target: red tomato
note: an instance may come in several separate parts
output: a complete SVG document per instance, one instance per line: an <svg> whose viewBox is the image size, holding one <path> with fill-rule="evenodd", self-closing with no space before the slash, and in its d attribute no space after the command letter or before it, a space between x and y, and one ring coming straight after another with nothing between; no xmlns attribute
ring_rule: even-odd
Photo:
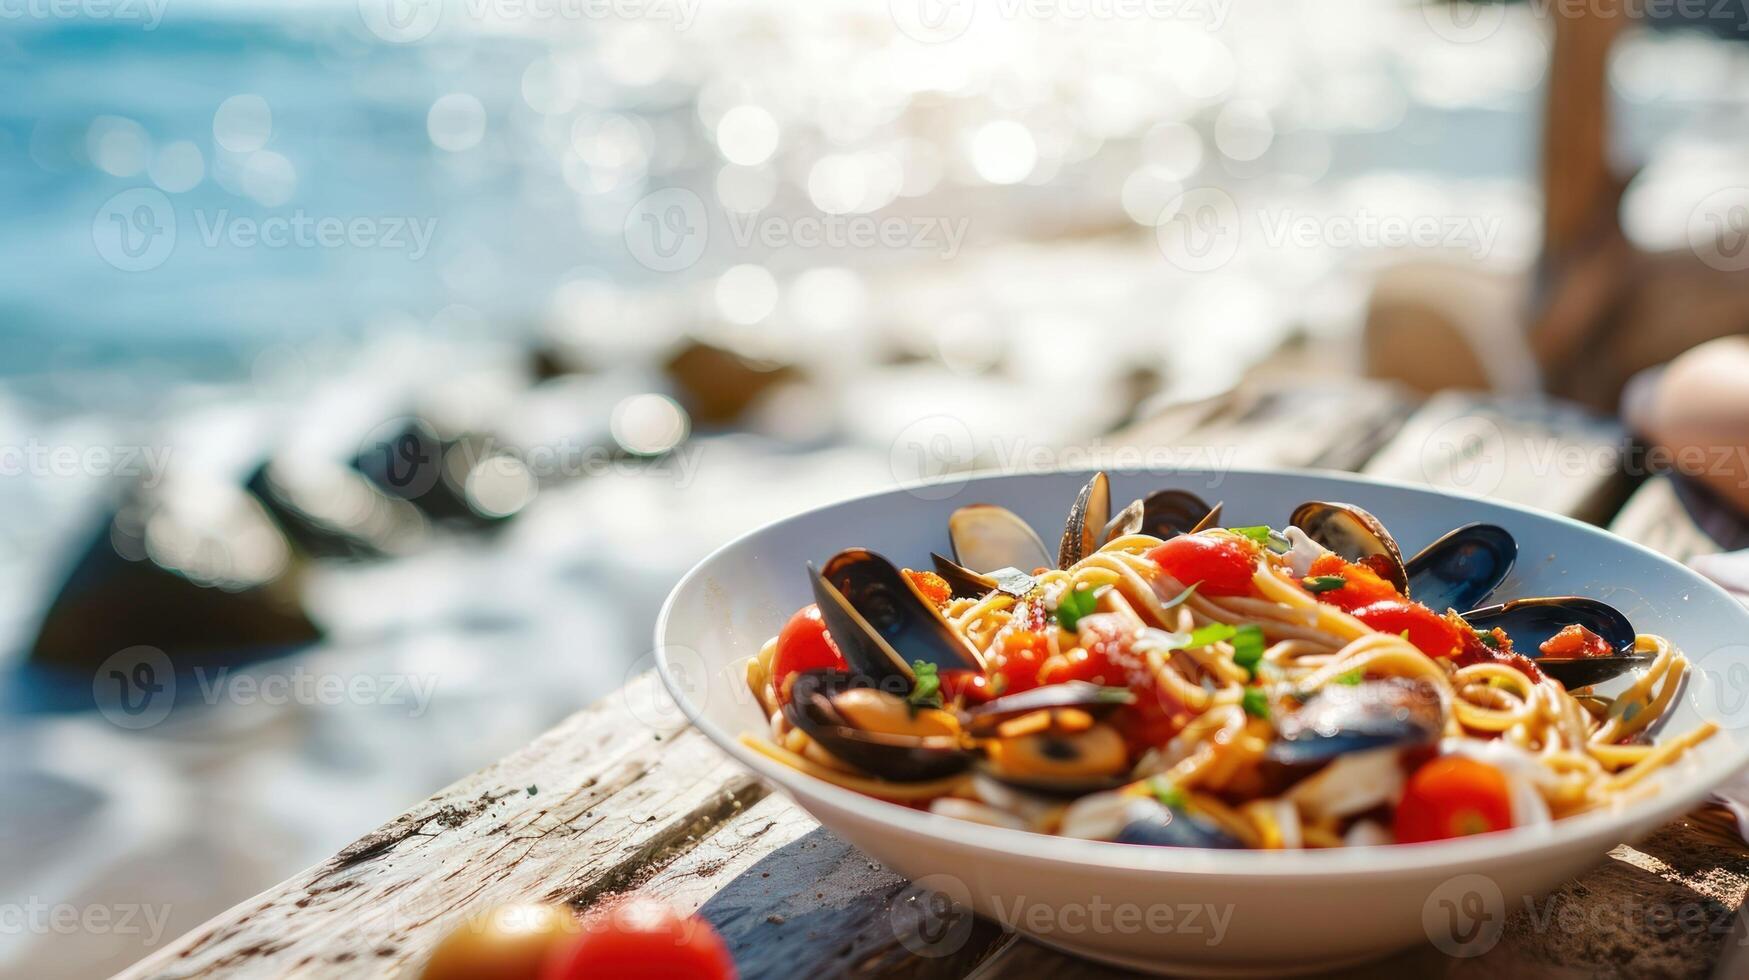
<svg viewBox="0 0 1749 980"><path fill-rule="evenodd" d="M609 977L631 980L732 980L736 977L733 961L723 940L709 923L699 918L683 916L660 902L633 899L605 913L589 916L576 940L557 950L547 961L540 980L592 980Z"/></svg>
<svg viewBox="0 0 1749 980"><path fill-rule="evenodd" d="M987 668L995 694L1010 694L1031 689L1040 685L1040 670L1051 653L1048 637L1041 632L1025 629L1014 629L1004 633L990 652Z"/></svg>
<svg viewBox="0 0 1749 980"><path fill-rule="evenodd" d="M1614 655L1616 651L1606 640L1583 625L1575 623L1569 625L1540 645L1539 652L1543 657L1564 658L1605 657Z"/></svg>
<svg viewBox="0 0 1749 980"><path fill-rule="evenodd" d="M1044 681L1052 684L1078 680L1110 686L1128 687L1136 696L1136 703L1119 715L1118 724L1133 752L1166 744L1182 727L1182 705L1159 689L1144 657L1131 649L1133 634L1118 616L1110 614L1094 614L1082 618L1079 624L1084 645L1068 652L1063 661L1053 665Z"/></svg>
<svg viewBox="0 0 1749 980"><path fill-rule="evenodd" d="M1459 756L1447 756L1432 760L1419 768L1410 778L1394 818L1395 835L1400 843L1426 842L1507 829L1512 826L1509 786L1505 775L1494 766Z"/></svg>
<svg viewBox="0 0 1749 980"><path fill-rule="evenodd" d="M1154 548L1148 555L1165 572L1185 585L1198 584L1198 593L1210 596L1248 596L1253 594L1252 578L1257 565L1256 547L1235 539L1198 534L1177 536Z"/></svg>
<svg viewBox="0 0 1749 980"><path fill-rule="evenodd" d="M993 684L985 675L972 670L949 670L939 672L941 694L945 701L951 702L957 699L964 703L973 705L985 703L994 697Z"/></svg>
<svg viewBox="0 0 1749 980"><path fill-rule="evenodd" d="M1313 561L1308 573L1308 578L1335 576L1345 579L1344 586L1314 594L1318 601L1348 611L1382 600L1403 598L1393 585L1379 576L1374 569L1364 564L1348 562L1334 554L1324 554Z"/></svg>
<svg viewBox="0 0 1749 980"><path fill-rule="evenodd" d="M775 689L782 700L788 697L787 682L792 675L801 671L829 668L848 670L848 665L827 630L817 606L811 604L796 612L780 632L770 666L770 672Z"/></svg>
<svg viewBox="0 0 1749 980"><path fill-rule="evenodd" d="M1450 657L1461 645L1460 634L1448 622L1425 607L1415 603L1401 600L1387 600L1372 603L1352 610L1350 614L1378 632L1402 634L1406 631L1408 641L1430 657L1443 658Z"/></svg>

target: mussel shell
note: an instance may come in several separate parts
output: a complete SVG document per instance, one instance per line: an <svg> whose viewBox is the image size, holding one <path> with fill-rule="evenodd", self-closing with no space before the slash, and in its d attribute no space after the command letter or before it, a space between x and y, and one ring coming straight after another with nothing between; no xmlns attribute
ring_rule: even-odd
<svg viewBox="0 0 1749 980"><path fill-rule="evenodd" d="M951 627L936 609L891 562L866 549L852 548L838 553L817 573L810 565L810 578L822 617L834 642L853 669L879 681L893 676L913 681L912 661L932 663L940 670L984 670L977 650Z"/></svg>
<svg viewBox="0 0 1749 980"><path fill-rule="evenodd" d="M1515 539L1506 529L1494 524L1473 523L1456 528L1435 541L1405 563L1409 590L1408 595L1437 612L1449 609L1463 610L1475 608L1508 576L1514 565L1518 551Z"/></svg>
<svg viewBox="0 0 1749 980"><path fill-rule="evenodd" d="M1222 505L1218 503L1212 507L1196 494L1180 489L1166 489L1153 492L1143 499L1143 519L1139 532L1164 539L1187 533L1192 533L1217 524Z"/></svg>
<svg viewBox="0 0 1749 980"><path fill-rule="evenodd" d="M973 757L952 738L911 736L865 731L850 724L834 707L833 698L851 688L873 687L898 697L904 692L892 690L891 685L837 670L817 670L798 673L790 681L790 699L781 707L785 718L835 757L866 772L890 781L909 782L943 778L966 770Z"/></svg>
<svg viewBox="0 0 1749 980"><path fill-rule="evenodd" d="M1632 670L1649 667L1657 657L1650 655L1623 655L1619 656L1580 658L1560 658L1542 657L1534 659L1537 666L1570 690L1581 688L1601 683Z"/></svg>
<svg viewBox="0 0 1749 980"><path fill-rule="evenodd" d="M1294 509L1289 522L1298 527L1312 540L1350 562L1377 556L1386 559L1377 571L1401 593L1408 594L1408 581L1401 552L1395 539L1376 517L1356 505L1341 502L1309 501Z"/></svg>
<svg viewBox="0 0 1749 980"><path fill-rule="evenodd" d="M1637 637L1634 628L1624 614L1600 600L1576 595L1516 599L1505 603L1470 610L1462 614L1463 619L1478 630L1502 629L1512 641L1513 651L1541 662L1539 647L1569 625L1579 624L1597 634L1621 655L1631 654Z"/></svg>
<svg viewBox="0 0 1749 980"><path fill-rule="evenodd" d="M1017 772L1003 768L994 757L978 762L979 771L1003 783L1041 796L1054 797L1075 797L1120 787L1128 781L1126 764L1124 771L1103 774L1071 772L1056 773L1040 772ZM1086 741L1095 738L1120 738L1106 726L1095 725L1092 729L1071 733L1049 731L1019 736L1003 742L1029 742L1036 747L1040 755L1064 764L1065 769L1078 758Z"/></svg>
<svg viewBox="0 0 1749 980"><path fill-rule="evenodd" d="M1121 705L1133 704L1137 697L1129 688L1102 686L1083 681L1070 681L1039 687L994 699L967 711L965 717L967 729L975 734L992 729L1002 721L1036 711L1063 708L1077 708L1096 716L1102 715Z"/></svg>
<svg viewBox="0 0 1749 980"><path fill-rule="evenodd" d="M1103 541L1104 532L1110 518L1110 496L1109 481L1104 471L1097 472L1081 490L1071 508L1059 546L1057 568L1066 569L1098 550Z"/></svg>
<svg viewBox="0 0 1749 980"><path fill-rule="evenodd" d="M1106 543L1121 537L1139 532L1144 525L1145 511L1144 502L1139 499L1132 502L1112 517L1105 527L1101 536L1101 542Z"/></svg>
<svg viewBox="0 0 1749 980"><path fill-rule="evenodd" d="M1281 713L1275 718L1276 736L1266 754L1273 761L1289 765L1321 764L1342 755L1375 749L1430 744L1439 740L1444 728L1443 706L1437 691L1425 682L1397 678L1365 681L1358 685L1326 684L1297 711Z"/></svg>
<svg viewBox="0 0 1749 980"><path fill-rule="evenodd" d="M1037 587L1036 580L1027 573L1013 567L997 569L987 574L975 572L941 555L931 552L931 558L935 570L948 584L952 595L959 598L981 598L993 591L999 590L1016 598L1023 598Z"/></svg>
<svg viewBox="0 0 1749 980"><path fill-rule="evenodd" d="M958 508L949 517L949 535L954 561L967 568L981 573L1007 567L1028 571L1052 565L1052 559L1042 540L1028 524L1012 511L995 504L979 503Z"/></svg>
<svg viewBox="0 0 1749 980"><path fill-rule="evenodd" d="M1243 848L1244 844L1212 823L1186 811L1156 803L1148 807L1151 801L1140 800L1125 817L1130 817L1115 838L1115 842L1150 846L1212 848L1225 849Z"/></svg>

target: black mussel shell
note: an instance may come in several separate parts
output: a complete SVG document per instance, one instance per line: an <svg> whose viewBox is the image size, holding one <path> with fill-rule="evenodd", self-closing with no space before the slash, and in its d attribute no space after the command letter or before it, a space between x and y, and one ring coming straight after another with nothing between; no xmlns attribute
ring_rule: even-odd
<svg viewBox="0 0 1749 980"><path fill-rule="evenodd" d="M1356 685L1329 683L1296 711L1280 713L1275 719L1276 737L1267 751L1272 761L1290 765L1323 763L1345 754L1383 748L1429 744L1438 740L1444 729L1444 709L1437 690L1424 682L1396 678L1385 680L1368 680Z"/></svg>
<svg viewBox="0 0 1749 980"><path fill-rule="evenodd" d="M1367 511L1355 505L1341 502L1309 501L1294 509L1289 521L1314 541L1347 560L1383 559L1371 565L1401 593L1408 594L1408 581L1401 552L1394 538L1379 520Z"/></svg>
<svg viewBox="0 0 1749 980"><path fill-rule="evenodd" d="M782 708L785 717L832 755L875 776L893 781L910 782L943 778L963 771L971 764L972 756L950 737L924 737L865 731L854 726L835 708L834 699L852 688L875 688L895 697L903 697L904 691L893 690L892 679L881 682L835 670L816 670L796 674L790 681L790 698Z"/></svg>
<svg viewBox="0 0 1749 980"><path fill-rule="evenodd" d="M1137 696L1128 688L1103 686L1081 681L1070 681L1045 686L997 698L969 710L966 714L967 728L975 733L989 730L1002 721L1036 711L1063 708L1078 708L1096 716L1102 715L1121 705L1133 704Z"/></svg>
<svg viewBox="0 0 1749 980"><path fill-rule="evenodd" d="M818 573L810 567L810 577L821 614L831 636L853 669L877 680L893 676L913 681L912 661L932 663L940 670L983 670L978 653L965 638L959 635L892 563L867 549L848 549L835 556Z"/></svg>
<svg viewBox="0 0 1749 980"><path fill-rule="evenodd" d="M1121 843L1151 846L1232 849L1244 847L1243 843L1225 832L1214 824L1183 809L1160 805L1150 809L1147 815L1127 822L1114 840Z"/></svg>
<svg viewBox="0 0 1749 980"><path fill-rule="evenodd" d="M1408 596L1436 611L1474 609L1511 573L1517 555L1517 543L1510 533L1496 524L1473 523L1454 529L1431 544L1405 563L1409 589Z"/></svg>
<svg viewBox="0 0 1749 980"><path fill-rule="evenodd" d="M1057 568L1066 569L1097 551L1103 541L1103 536L1110 517L1110 497L1109 480L1102 470L1096 473L1080 491L1069 513L1060 543L1057 561Z"/></svg>

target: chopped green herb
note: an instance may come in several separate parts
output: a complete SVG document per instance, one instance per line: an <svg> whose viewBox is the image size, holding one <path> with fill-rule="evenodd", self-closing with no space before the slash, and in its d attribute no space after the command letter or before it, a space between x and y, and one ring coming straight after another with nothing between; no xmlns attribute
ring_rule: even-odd
<svg viewBox="0 0 1749 980"><path fill-rule="evenodd" d="M1194 583L1186 588L1176 596L1169 600L1165 601L1162 605L1162 610L1175 608L1190 598L1195 592L1200 583Z"/></svg>
<svg viewBox="0 0 1749 980"><path fill-rule="evenodd" d="M915 681L913 689L907 698L907 702L914 707L928 707L941 708L943 703L940 691L940 678L935 664L915 659L912 664Z"/></svg>
<svg viewBox="0 0 1749 980"><path fill-rule="evenodd" d="M1477 638L1483 645L1496 650L1500 649L1500 644L1498 639L1492 631L1482 631L1478 630L1474 631Z"/></svg>
<svg viewBox="0 0 1749 980"><path fill-rule="evenodd" d="M1064 630L1075 630L1080 618L1093 612L1098 602L1091 589L1080 589L1074 591L1066 592L1059 598L1054 617Z"/></svg>
<svg viewBox="0 0 1749 980"><path fill-rule="evenodd" d="M1180 648L1187 649L1194 649L1233 638L1238 633L1238 627L1223 623L1215 622L1193 630Z"/></svg>
<svg viewBox="0 0 1749 980"><path fill-rule="evenodd" d="M1133 691L1126 687L1100 686L1092 694L1093 699L1096 703L1105 704L1133 704L1137 699Z"/></svg>
<svg viewBox="0 0 1749 980"><path fill-rule="evenodd" d="M1149 789L1158 801L1169 808L1181 810L1187 806L1188 800L1187 796L1181 788L1161 777L1155 777L1149 781Z"/></svg>
<svg viewBox="0 0 1749 980"><path fill-rule="evenodd" d="M1256 526L1236 527L1228 528L1231 532L1245 537L1260 545L1266 544L1272 532L1271 528L1265 524Z"/></svg>
<svg viewBox="0 0 1749 980"><path fill-rule="evenodd" d="M1241 704L1244 711L1253 717L1265 719L1269 717L1269 708L1267 696L1261 688L1255 687L1247 687L1242 696Z"/></svg>
<svg viewBox="0 0 1749 980"><path fill-rule="evenodd" d="M1345 579L1338 575L1323 575L1306 578L1301 583L1307 591L1315 594L1319 594L1341 588L1347 584Z"/></svg>
<svg viewBox="0 0 1749 980"><path fill-rule="evenodd" d="M1258 666L1261 662L1265 648L1265 640L1261 628L1253 623L1238 628L1232 639L1234 650L1234 662L1247 670L1249 677L1254 680L1257 676Z"/></svg>
<svg viewBox="0 0 1749 980"><path fill-rule="evenodd" d="M1364 672L1358 668L1339 675L1333 679L1334 683L1346 686L1359 686L1364 680Z"/></svg>

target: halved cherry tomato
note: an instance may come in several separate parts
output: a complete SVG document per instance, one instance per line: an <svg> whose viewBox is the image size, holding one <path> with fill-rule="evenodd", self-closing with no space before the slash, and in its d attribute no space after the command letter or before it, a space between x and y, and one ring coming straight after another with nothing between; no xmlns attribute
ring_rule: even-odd
<svg viewBox="0 0 1749 980"><path fill-rule="evenodd" d="M1040 671L1050 654L1049 638L1040 631L1028 629L1011 629L1001 635L988 654L987 667L991 685L997 694L1010 694L1032 689L1040 685Z"/></svg>
<svg viewBox="0 0 1749 980"><path fill-rule="evenodd" d="M780 699L788 700L788 678L800 671L831 668L847 670L848 665L827 630L817 606L811 604L796 612L780 632L770 666L772 682Z"/></svg>
<svg viewBox="0 0 1749 980"><path fill-rule="evenodd" d="M1616 651L1605 639L1581 624L1575 623L1569 625L1540 645L1539 652L1543 657L1564 658L1606 657L1614 655Z"/></svg>
<svg viewBox="0 0 1749 980"><path fill-rule="evenodd" d="M1162 568L1166 573L1185 585L1198 584L1198 593L1210 596L1247 596L1253 594L1252 577L1257 567L1258 553L1255 546L1237 539L1198 534L1179 536L1166 541L1149 552L1147 556Z"/></svg>
<svg viewBox="0 0 1749 980"><path fill-rule="evenodd" d="M1410 777L1394 818L1395 834L1399 843L1413 843L1445 839L1507 829L1512 826L1510 792L1506 776L1494 766L1461 756L1445 756L1424 764Z"/></svg>
<svg viewBox="0 0 1749 980"><path fill-rule="evenodd" d="M1451 624L1424 606L1403 600L1384 600L1352 610L1350 614L1378 632L1406 634L1408 641L1430 657L1447 658L1460 648L1461 640L1459 633Z"/></svg>
<svg viewBox="0 0 1749 980"><path fill-rule="evenodd" d="M594 980L605 976L630 980L670 980L683 977L692 980L734 980L737 973L726 945L712 926L701 918L683 916L663 903L635 898L607 912L589 916L576 940L554 952L541 975L541 980Z"/></svg>
<svg viewBox="0 0 1749 980"><path fill-rule="evenodd" d="M1136 695L1136 702L1118 715L1117 723L1133 753L1167 743L1183 727L1183 705L1159 688L1145 658L1132 649L1134 633L1117 614L1096 614L1083 617L1078 626L1082 645L1069 651L1061 661L1053 661L1043 681L1052 684L1076 680L1111 686L1127 687Z"/></svg>
<svg viewBox="0 0 1749 980"><path fill-rule="evenodd" d="M1341 587L1316 593L1315 597L1321 602L1345 610L1352 610L1375 602L1402 598L1395 588L1368 565L1348 562L1334 554L1324 554L1315 559L1309 569L1308 578L1335 576L1345 580Z"/></svg>
<svg viewBox="0 0 1749 980"><path fill-rule="evenodd" d="M945 579L933 572L904 569L903 574L918 591L929 601L939 606L948 602L952 595L951 588Z"/></svg>
<svg viewBox="0 0 1749 980"><path fill-rule="evenodd" d="M968 705L975 705L985 703L994 697L994 684L987 676L973 670L948 670L939 672L940 692L945 702L951 702L957 699Z"/></svg>

